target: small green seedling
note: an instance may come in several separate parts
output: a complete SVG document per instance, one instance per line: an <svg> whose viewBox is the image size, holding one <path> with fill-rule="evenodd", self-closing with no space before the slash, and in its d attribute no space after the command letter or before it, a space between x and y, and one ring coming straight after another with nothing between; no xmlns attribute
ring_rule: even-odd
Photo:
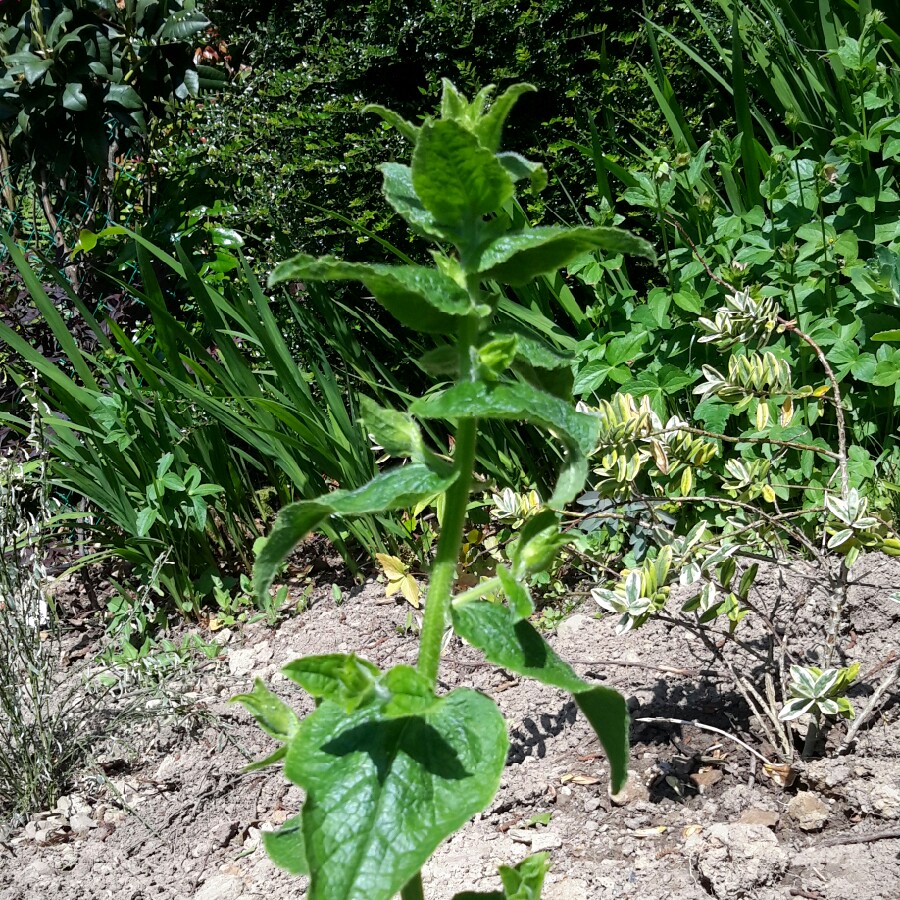
<svg viewBox="0 0 900 900"><path fill-rule="evenodd" d="M442 643L446 625L497 666L570 692L599 737L610 762L610 790L617 793L626 783L629 721L624 699L618 692L583 681L549 646L528 620L534 611L528 580L550 567L563 543L559 511L582 491L598 438L599 418L574 409L569 361L497 315L501 284L520 286L565 266L583 252L600 249L654 258L650 245L624 231L605 227L513 228L511 217L516 181L527 180L538 190L547 182L543 166L499 149L502 125L519 95L535 89L523 83L509 88L488 109L489 87L470 102L445 80L440 117L416 126L387 109L371 107L412 144L412 165L382 164L386 200L417 234L435 240L434 266L363 264L299 255L277 267L270 281L357 280L404 326L442 337L447 342L420 362L454 381L413 402L406 413L364 404L366 428L384 452L409 461L386 469L365 486L283 508L255 563L254 578L258 597L266 598L282 560L303 537L329 519L408 509L428 497L443 501L442 525L427 592L417 667L398 665L385 671L356 655L332 654L295 660L283 672L314 697L318 705L303 721L258 682L253 693L238 697L281 747L260 765L283 760L285 776L306 791L302 812L263 839L274 861L294 873L309 874L309 900L388 900L400 891L405 900L424 898L420 870L440 843L490 804L499 786L508 751L507 724L493 700L467 687L436 693ZM542 509L529 515L497 576L454 596L481 420L521 420L541 427L561 443L565 459L554 493ZM538 898L547 866L546 854L536 854L514 868L500 868L503 892L458 894L456 898ZM455 447L451 463L427 447L418 421L440 419L455 425Z"/></svg>

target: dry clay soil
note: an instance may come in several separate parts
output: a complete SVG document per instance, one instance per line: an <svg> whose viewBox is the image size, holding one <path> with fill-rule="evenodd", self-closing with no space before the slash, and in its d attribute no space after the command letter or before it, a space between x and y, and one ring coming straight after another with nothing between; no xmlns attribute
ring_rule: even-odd
<svg viewBox="0 0 900 900"><path fill-rule="evenodd" d="M589 600L550 635L550 642L583 676L622 690L632 710L632 778L621 806L608 797L608 770L596 739L568 696L488 665L455 638L447 648L440 678L443 689L469 684L495 699L508 719L511 748L499 792L487 810L442 844L424 871L426 897L442 900L463 889L497 890L497 865L515 863L534 850L550 850L552 866L543 895L547 900L674 900L808 898L812 900L897 900L900 896L900 837L900 799L900 697L891 695L850 753L814 761L790 789L769 778L748 752L725 737L684 724L639 722L643 717L691 720L715 725L766 752L742 701L691 633L652 622L636 633L617 638L613 617L596 620ZM306 696L282 677L280 667L301 654L354 651L382 666L416 660L416 636L403 633L409 607L384 601L382 587L371 582L336 603L324 588L308 609L272 630L259 623L231 633L220 656L168 686L178 702L137 721L126 741L116 742L59 804L0 841L0 900L279 900L306 896L306 883L273 867L260 844L260 831L273 828L298 811L302 796L275 768L241 775L242 765L275 749L240 707L226 703L260 676L304 713L312 708ZM863 669L852 697L860 709L900 644L900 606L888 597L900 584L900 566L874 555L857 562L842 644ZM790 592L809 622L821 622L831 599L809 573L793 572L770 589ZM534 823L533 817L549 813L549 824ZM838 743L844 726L833 729Z"/></svg>

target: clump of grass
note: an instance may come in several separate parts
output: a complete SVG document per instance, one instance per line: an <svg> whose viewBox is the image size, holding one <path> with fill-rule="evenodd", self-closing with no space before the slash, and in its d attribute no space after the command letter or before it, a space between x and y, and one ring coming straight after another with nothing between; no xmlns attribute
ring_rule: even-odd
<svg viewBox="0 0 900 900"><path fill-rule="evenodd" d="M34 810L54 805L66 780L74 747L67 739L66 713L55 696L59 663L59 635L54 611L45 594L46 575L44 567L52 508L43 458L38 454L26 460L0 459L0 814L9 815L13 821ZM37 435L27 443L33 450L41 444Z"/></svg>

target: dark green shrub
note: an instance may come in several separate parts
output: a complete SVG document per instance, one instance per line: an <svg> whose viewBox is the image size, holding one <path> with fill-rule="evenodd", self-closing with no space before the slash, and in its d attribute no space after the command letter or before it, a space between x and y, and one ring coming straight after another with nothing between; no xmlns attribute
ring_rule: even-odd
<svg viewBox="0 0 900 900"><path fill-rule="evenodd" d="M467 91L489 81L502 86L522 77L540 86L539 96L526 98L509 135L509 145L549 157L553 177L546 198L528 197L531 218L545 216L545 205L571 214L570 195L578 205L597 188L594 169L566 145L596 119L601 132L616 143L636 135L653 144L665 133L665 122L641 73L639 64L652 65L653 53L643 36L641 10L637 5L577 0L545 0L521 5L499 0L477 3L404 2L338 3L309 0L282 5L256 3L249 9L211 0L203 9L216 22L235 59L249 66L230 92L185 109L171 141L156 154L162 172L180 186L211 185L238 205L237 226L251 233L253 250L263 259L273 259L302 245L307 250L338 250L354 256L379 254L367 236L324 210L333 210L406 250L415 245L392 221L377 191L359 178L372 158L387 158L401 151L395 135L359 113L366 101L386 105L413 119L420 113L421 96L436 93L441 77L451 76ZM703 33L685 10L660 2L651 11L686 40L703 40ZM705 87L681 96L692 123L711 98ZM693 66L675 47L663 46L664 64L687 77Z"/></svg>
<svg viewBox="0 0 900 900"><path fill-rule="evenodd" d="M143 142L176 103L197 96L203 86L222 82L215 70L195 64L192 39L210 24L191 0L57 0L6 5L2 11L4 27L0 39L0 166L9 180L2 195L9 223L14 228L20 219L34 218L30 203L21 202L12 170L23 170L39 199L42 212L60 254L60 264L79 226L90 226L98 211L112 217L116 199L116 157L143 148ZM74 222L62 220L62 204L70 193L82 199Z"/></svg>

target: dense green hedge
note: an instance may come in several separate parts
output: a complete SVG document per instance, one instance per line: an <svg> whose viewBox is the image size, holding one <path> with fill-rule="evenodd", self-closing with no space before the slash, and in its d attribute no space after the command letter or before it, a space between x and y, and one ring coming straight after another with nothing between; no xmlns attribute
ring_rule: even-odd
<svg viewBox="0 0 900 900"><path fill-rule="evenodd" d="M241 209L239 223L254 235L261 255L279 258L287 249L334 250L360 256L366 249L345 246L367 239L309 204L335 210L391 240L404 243L381 202L370 164L400 150L396 137L376 119L359 114L366 102L379 102L414 118L424 96L436 98L441 77L449 76L466 92L488 82L532 81L541 91L521 100L505 143L548 161L555 176L548 192L530 201L534 218L547 216L546 205L571 219L596 187L595 173L584 157L565 145L584 138L595 121L606 147L638 139L654 146L668 131L639 67L654 63L639 5L606 0L556 0L461 2L332 2L313 0L283 4L210 0L203 9L217 25L235 64L248 65L230 93L197 104L158 158L175 197L199 197L227 199ZM659 50L693 127L699 126L712 100L707 88L696 79L690 62L670 42ZM683 4L649 3L647 14L688 41L703 43L702 33Z"/></svg>

